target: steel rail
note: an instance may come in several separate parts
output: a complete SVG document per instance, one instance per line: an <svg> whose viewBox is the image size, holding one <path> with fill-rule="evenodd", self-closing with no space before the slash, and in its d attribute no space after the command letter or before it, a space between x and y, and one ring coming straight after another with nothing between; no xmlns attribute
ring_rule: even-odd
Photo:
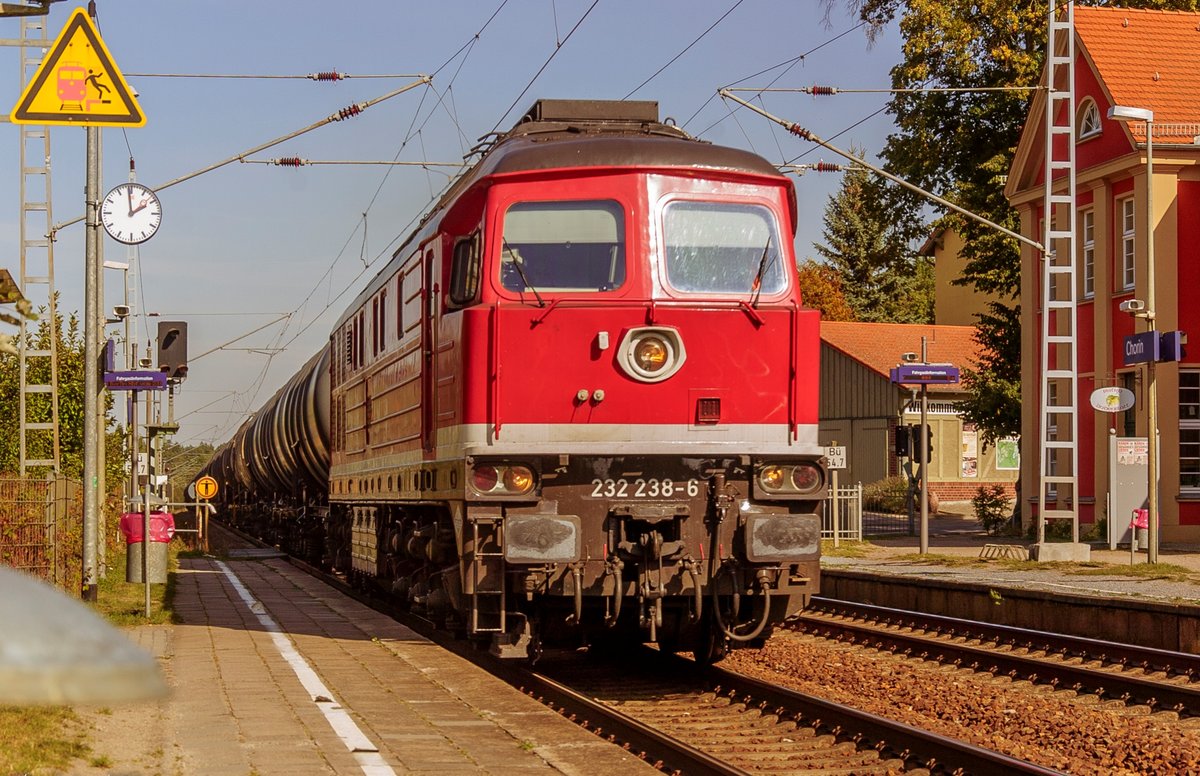
<svg viewBox="0 0 1200 776"><path fill-rule="evenodd" d="M905 618L910 622L926 623L939 629L954 630L969 628L972 633L985 634L994 640L1026 646L1034 641L1043 648L1078 656L1087 655L1110 662L1200 678L1200 654L1195 654L1016 627L958 618L814 596L810 606L832 611L861 614L876 618L886 615Z"/></svg>
<svg viewBox="0 0 1200 776"><path fill-rule="evenodd" d="M675 773L720 776L745 776L747 772L695 748L651 726L644 724L606 704L592 699L547 676L530 669L521 669L494 659L488 661L487 670L520 690L555 709L603 738L609 738L608 733L634 751L646 754L643 758L664 772Z"/></svg>
<svg viewBox="0 0 1200 776"><path fill-rule="evenodd" d="M964 772L981 776L1004 776L1014 774L1056 774L1060 772L893 720L711 666L704 669L706 678L732 689L738 694L752 697L784 711L800 708L806 718L818 719L821 726L843 734L852 732L909 762L916 761L923 767L936 771Z"/></svg>
<svg viewBox="0 0 1200 776"><path fill-rule="evenodd" d="M1098 669L1056 662L1044 658L997 651L993 648L944 641L938 636L969 637L1027 649L1094 659L1124 667L1131 666L1170 673L1179 671L1173 664L1151 665L1149 655L1161 660L1166 656L1178 657L1181 663L1194 663L1197 656L978 622L852 603L814 598L814 606L828 613L876 620L877 625L825 619L810 611L803 613L795 624L803 627L849 634L871 640L874 647L890 643L892 650L949 663L968 664L969 668L1023 678L1029 681L1082 691L1086 689L1097 694L1171 710L1191 716L1200 714L1200 684L1182 685ZM881 629L880 625L923 629L938 634L924 636Z"/></svg>

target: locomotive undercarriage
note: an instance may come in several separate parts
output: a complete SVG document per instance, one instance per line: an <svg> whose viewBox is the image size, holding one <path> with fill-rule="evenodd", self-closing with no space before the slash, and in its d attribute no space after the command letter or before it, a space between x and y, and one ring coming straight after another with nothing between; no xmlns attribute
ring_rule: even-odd
<svg viewBox="0 0 1200 776"><path fill-rule="evenodd" d="M727 648L760 644L776 624L798 612L817 589L820 524L817 498L770 501L752 498L752 466L744 459L666 461L649 457L571 460L561 456L535 462L541 484L532 497L486 500L470 495L462 501L332 505L326 524L324 542L327 563L357 583L386 591L439 625L490 643L494 652L511 657L535 656L545 646L656 642L665 650L694 652L705 660L719 659ZM750 546L763 530L773 537L777 558L755 558Z"/></svg>

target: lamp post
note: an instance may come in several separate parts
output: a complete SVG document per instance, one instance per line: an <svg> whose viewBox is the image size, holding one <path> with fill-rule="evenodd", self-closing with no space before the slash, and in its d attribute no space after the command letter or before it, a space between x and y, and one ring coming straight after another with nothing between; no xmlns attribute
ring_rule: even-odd
<svg viewBox="0 0 1200 776"><path fill-rule="evenodd" d="M1157 335L1156 317L1153 189L1153 127L1154 115L1152 110L1125 106L1111 106L1108 111L1108 119L1125 122L1144 121L1146 126L1146 209L1147 213L1146 234L1147 269L1146 276L1145 310L1137 316L1146 319L1149 331ZM1153 359L1147 362L1147 404L1148 448L1147 452L1148 470L1148 563L1157 563L1159 542L1158 531L1159 504L1158 493L1158 430L1156 376L1156 363Z"/></svg>

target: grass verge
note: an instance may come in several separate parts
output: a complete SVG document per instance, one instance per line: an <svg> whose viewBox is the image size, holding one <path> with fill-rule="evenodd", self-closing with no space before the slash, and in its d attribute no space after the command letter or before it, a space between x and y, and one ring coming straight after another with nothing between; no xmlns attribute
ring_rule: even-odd
<svg viewBox="0 0 1200 776"><path fill-rule="evenodd" d="M70 772L73 763L83 761L93 767L106 768L106 757L95 755L91 745L91 730L83 717L72 708L59 706L33 707L0 706L0 774L52 774ZM99 614L116 626L132 626L175 622L173 603L179 554L188 554L178 537L168 547L168 583L151 585L151 618L145 618L145 589L143 584L125 582L125 546L123 542L110 543L107 550L108 567L106 577L100 580L95 608Z"/></svg>
<svg viewBox="0 0 1200 776"><path fill-rule="evenodd" d="M151 615L148 620L145 615L145 584L126 582L126 548L122 542L114 553L110 550L107 576L100 581L96 605L98 612L116 626L132 626L148 624L164 624L174 622L173 602L175 590L175 574L180 553L185 551L181 540L177 537L168 546L168 580L166 584L151 584Z"/></svg>
<svg viewBox="0 0 1200 776"><path fill-rule="evenodd" d="M840 547L835 548L832 540L821 540L821 553L823 557L833 557L860 558L869 556L875 547L870 542L842 540L839 543Z"/></svg>
<svg viewBox="0 0 1200 776"><path fill-rule="evenodd" d="M87 740L87 731L79 717L72 709L65 707L22 707L0 706L0 774L41 774L62 773L74 761L88 757L91 753Z"/></svg>

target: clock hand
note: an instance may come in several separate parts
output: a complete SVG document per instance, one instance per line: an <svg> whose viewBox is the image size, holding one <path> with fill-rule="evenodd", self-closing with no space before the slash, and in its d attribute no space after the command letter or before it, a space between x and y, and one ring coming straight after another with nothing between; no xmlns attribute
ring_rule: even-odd
<svg viewBox="0 0 1200 776"><path fill-rule="evenodd" d="M129 215L131 216L139 212L144 209L148 206L149 198L143 198L139 203L137 207L131 209Z"/></svg>
<svg viewBox="0 0 1200 776"><path fill-rule="evenodd" d="M129 207L129 216L132 216L134 213L132 197L133 199L132 187L127 187L127 196Z"/></svg>

